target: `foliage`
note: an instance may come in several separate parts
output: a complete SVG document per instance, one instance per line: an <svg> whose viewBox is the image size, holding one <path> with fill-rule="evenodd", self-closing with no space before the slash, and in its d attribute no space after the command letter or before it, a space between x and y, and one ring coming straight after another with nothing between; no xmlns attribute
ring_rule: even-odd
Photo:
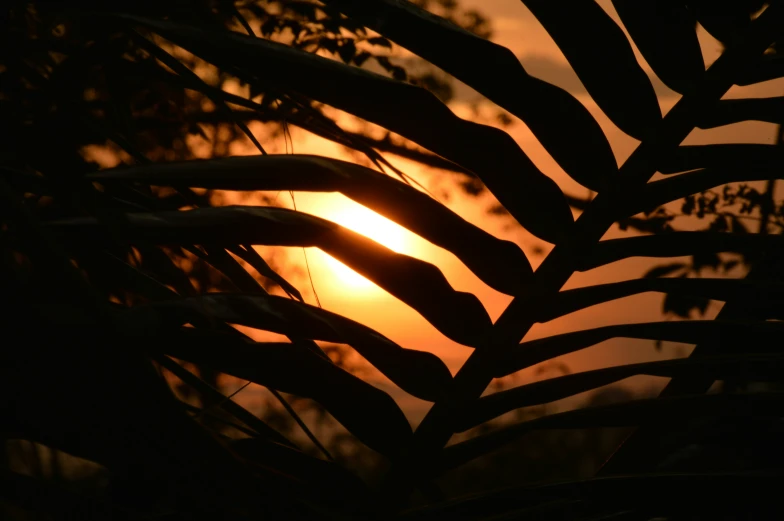
<svg viewBox="0 0 784 521"><path fill-rule="evenodd" d="M608 518L759 516L781 508L769 486L782 472L781 309L781 206L773 200L784 157L778 145L681 147L691 129L755 119L780 123L781 99L721 101L730 86L784 76L776 46L784 21L782 2L613 1L625 27L656 74L683 97L665 116L620 27L593 0L567 4L546 0L522 0L551 35L608 119L642 143L619 168L605 136L589 112L568 93L528 74L508 50L490 42L482 19L449 1L413 3L385 0L157 2L67 3L13 1L4 9L2 57L2 156L0 190L4 345L2 351L3 439L34 441L106 470L109 493L97 497L4 467L2 497L16 506L79 517L366 519ZM436 355L405 348L358 322L305 303L300 293L253 249L255 245L315 246L331 253L418 312L446 336L475 350L454 378ZM476 296L453 289L436 266L394 252L326 220L270 206L224 206L206 190L339 191L458 256L484 283L515 298L494 325ZM626 440L594 477L562 483L531 484L445 501L439 488L461 467L552 430L609 429ZM300 421L281 392L314 401L388 466L374 489L336 462L311 431L306 434L325 457L315 455L215 389L217 373L264 385ZM519 247L481 230L415 188L380 154L381 150L459 170L487 188L524 229L555 246L535 272ZM691 357L569 374L482 396L493 380L618 336L698 344ZM717 319L612 325L519 343L533 324L648 290L690 300L669 305L681 316L708 299L726 302ZM438 69L465 83L523 121L572 179L598 193L590 202L570 198L499 128L461 119L447 109L448 86ZM253 120L295 125L358 151L367 159L353 163L300 154L270 154L246 123ZM640 374L672 378L662 395L602 403L540 417L534 408ZM692 265L670 264L635 280L561 291L571 274L634 256L692 258ZM336 348L358 353L406 393L434 404L415 432L392 397L335 362ZM722 265L725 252L740 254L748 267L742 279L660 278ZM419 145L347 132L326 114L334 108ZM727 46L721 57L705 72L695 30L697 21ZM714 217L706 230L677 230L669 203L686 197L682 212ZM387 52L393 42L432 64L424 73L408 73ZM104 169L84 157L106 145L126 164ZM199 393L201 404L184 403L165 382L173 376ZM255 343L235 325L283 334L289 342ZM227 157L240 132L258 148L259 156ZM600 240L614 223L649 233L638 237ZM749 214L764 223L756 232L739 223ZM512 412L516 423L487 423ZM446 446L459 432L480 433ZM648 183L657 170L667 178ZM575 222L569 206L582 210ZM196 141L212 148L198 153Z"/></svg>

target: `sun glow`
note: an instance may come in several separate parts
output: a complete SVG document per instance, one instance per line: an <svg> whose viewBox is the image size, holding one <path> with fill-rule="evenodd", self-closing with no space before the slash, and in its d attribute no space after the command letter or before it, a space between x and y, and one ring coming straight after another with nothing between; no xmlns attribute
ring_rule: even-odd
<svg viewBox="0 0 784 521"><path fill-rule="evenodd" d="M396 223L352 201L345 204L336 205L325 212L324 217L332 221L367 237L398 253L406 253L410 246L406 237L407 231ZM329 267L343 285L356 289L368 289L374 287L373 283L336 259L325 254Z"/></svg>

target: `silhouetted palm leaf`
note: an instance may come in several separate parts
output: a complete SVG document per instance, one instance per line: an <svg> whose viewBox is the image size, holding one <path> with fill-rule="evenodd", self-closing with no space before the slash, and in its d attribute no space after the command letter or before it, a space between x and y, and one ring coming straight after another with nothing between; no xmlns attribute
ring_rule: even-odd
<svg viewBox="0 0 784 521"><path fill-rule="evenodd" d="M633 295L651 291L672 294L680 294L720 301L727 301L733 299L754 300L757 306L768 302L775 303L784 303L784 285L769 281L753 281L726 279L694 278L644 278L561 291L550 306L545 306L537 312L538 321L544 322L588 307Z"/></svg>
<svg viewBox="0 0 784 521"><path fill-rule="evenodd" d="M784 123L784 97L770 97L772 98L738 99L723 100L710 110L705 113L700 120L698 126L703 129L717 127L745 121L759 121L780 124Z"/></svg>
<svg viewBox="0 0 784 521"><path fill-rule="evenodd" d="M200 160L177 163L160 163L127 168L105 170L88 175L88 179L109 183L113 181L133 181L156 185L177 185L185 183L192 187L229 190L286 190L323 192L337 191L385 216L439 246L451 251L489 285L502 292L516 294L524 290L532 272L524 253L513 243L497 239L480 228L471 224L431 198L408 185L398 182L386 175L352 163L317 156L295 155L271 155Z"/></svg>
<svg viewBox="0 0 784 521"><path fill-rule="evenodd" d="M661 119L661 114L653 87L636 60L628 41L622 31L597 3L590 1L570 2L567 17L561 4L547 0L522 0L550 34L558 45L596 103L621 130L638 139L643 139Z"/></svg>
<svg viewBox="0 0 784 521"><path fill-rule="evenodd" d="M695 11L697 19L704 28L714 37L725 44L730 42L749 26L754 13L763 7L765 2L761 0L743 0L731 2L713 2L709 0L687 0L688 5Z"/></svg>
<svg viewBox="0 0 784 521"><path fill-rule="evenodd" d="M327 2L453 75L523 120L559 164L573 179L597 192L614 179L617 165L610 146L601 129L591 115L573 96L559 88L528 75L512 52L505 48L470 33L410 3L387 0L362 1L352 0L331 0ZM464 56L471 56L473 60L465 60Z"/></svg>
<svg viewBox="0 0 784 521"><path fill-rule="evenodd" d="M743 417L761 415L776 417L784 413L784 393L770 393L730 394L685 396L670 398L642 399L620 404L580 409L546 416L504 428L492 433L450 446L443 451L440 461L440 466L442 471L465 463L490 451L495 450L534 430L547 429L562 429L633 426L650 421L654 415L659 422L675 423L693 418L698 414L702 416L718 415L725 416L733 415Z"/></svg>
<svg viewBox="0 0 784 521"><path fill-rule="evenodd" d="M632 208L628 214L633 214L643 211L650 211L664 204L684 198L690 195L697 194L728 183L773 180L784 178L781 168L773 166L757 165L752 164L737 168L731 166L696 170L684 173L658 181L648 183L638 198L628 201Z"/></svg>
<svg viewBox="0 0 784 521"><path fill-rule="evenodd" d="M334 313L284 298L267 295L209 294L194 297L158 302L144 306L137 306L126 312L121 323L130 330L155 331L160 327L164 331L190 322L194 316L214 317L219 320L283 334L304 335L311 339L349 344L379 370L404 390L422 399L434 401L445 393L451 382L451 375L441 360L430 353L403 348L371 329Z"/></svg>
<svg viewBox="0 0 784 521"><path fill-rule="evenodd" d="M735 168L739 170L750 168L781 168L784 164L784 153L780 147L774 145L754 144L730 144L728 145L703 145L681 146L657 165L659 171L665 174L669 174L704 168L720 169L725 168Z"/></svg>
<svg viewBox="0 0 784 521"><path fill-rule="evenodd" d="M392 455L403 446L412 432L407 420L394 401L388 395L310 351L307 347L293 343L251 343L237 337L223 333L188 328L153 341L157 349L183 360L206 365L222 372L281 391L313 399L321 404L352 433L369 446L386 455Z"/></svg>
<svg viewBox="0 0 784 521"><path fill-rule="evenodd" d="M784 77L784 59L781 55L765 55L749 62L743 70L739 71L735 79L736 85L746 86L779 78Z"/></svg>
<svg viewBox="0 0 784 521"><path fill-rule="evenodd" d="M573 220L560 190L555 183L542 173L507 134L496 129L463 120L453 115L435 96L422 89L272 42L233 33L215 32L174 23L132 18L131 20L149 27L205 59L223 68L236 70L238 76L247 81L275 77L274 85L296 91L389 129L476 173L516 219L532 233L545 240L555 242L562 237ZM545 220L537 219L537 214L547 211L553 218ZM385 110L391 105L396 105L406 110Z"/></svg>
<svg viewBox="0 0 784 521"><path fill-rule="evenodd" d="M782 372L784 360L780 355L762 355L751 353L744 353L729 356L690 358L624 365L593 370L549 379L528 384L480 398L461 414L461 430L473 427L516 409L552 402L614 383L633 376L644 375L671 378L675 377L688 378L697 376L720 380L731 379L741 377L745 380L756 382L775 382L783 380Z"/></svg>
<svg viewBox="0 0 784 521"><path fill-rule="evenodd" d="M654 71L666 85L677 92L684 93L693 89L705 70L701 49L697 38L695 18L682 0L613 0L613 4L635 43Z"/></svg>
<svg viewBox="0 0 784 521"><path fill-rule="evenodd" d="M578 270L585 271L622 259L639 256L662 257L674 257L707 253L730 252L749 253L762 252L769 249L779 250L784 248L784 240L779 236L770 236L754 234L710 232L674 232L661 235L644 236L625 239L614 239L603 241L594 246L593 251L580 261Z"/></svg>
<svg viewBox="0 0 784 521"><path fill-rule="evenodd" d="M231 207L197 209L186 212L170 212L150 214L128 214L124 230L117 230L127 239L168 245L203 244L207 245L258 244L285 246L317 246L329 253L418 311L443 333L454 340L467 345L474 345L479 337L490 328L491 322L482 304L472 294L454 291L441 272L433 265L408 256L398 254L365 237L331 222L300 212L279 208ZM92 242L107 237L97 220L88 218L52 223L51 227L80 241Z"/></svg>
<svg viewBox="0 0 784 521"><path fill-rule="evenodd" d="M494 363L493 372L494 377L502 377L547 360L583 349L607 340L618 337L648 339L695 344L706 340L732 342L747 338L754 342L760 350L767 350L774 347L776 335L784 331L784 326L778 321L744 322L704 321L658 322L614 325L562 334L525 342L501 354Z"/></svg>

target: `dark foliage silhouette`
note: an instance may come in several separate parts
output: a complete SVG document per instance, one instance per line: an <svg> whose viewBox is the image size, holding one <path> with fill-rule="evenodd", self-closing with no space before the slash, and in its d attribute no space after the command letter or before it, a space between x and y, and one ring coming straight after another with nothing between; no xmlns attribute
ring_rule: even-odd
<svg viewBox="0 0 784 521"><path fill-rule="evenodd" d="M691 131L753 119L781 124L781 99L721 100L730 87L784 76L777 47L784 25L782 2L613 1L624 26L656 74L682 97L665 116L624 32L595 1L523 0L563 52L592 98L615 125L641 143L620 168L597 121L570 93L529 75L510 51L489 41L483 18L448 1L347 0L260 2L233 1L51 2L13 1L2 9L0 244L3 259L2 438L21 450L56 449L50 467L67 458L95 469L102 494L4 466L1 493L11 513L42 510L55 518L280 519L605 519L778 517L782 507L772 486L782 473L782 354L781 207L774 194L784 161L780 134L776 145L680 145ZM305 303L300 292L253 249L253 245L317 247L330 253L418 312L446 337L475 350L454 378L438 356L404 347L356 321ZM456 255L485 284L515 298L494 324L475 295L455 290L435 265L402 255L331 222L304 213L267 206L221 205L213 190L340 192ZM522 228L555 246L535 272L521 249L480 229L412 186L380 153L390 152L456 171L489 190ZM342 466L303 423L311 450L228 398L215 384L222 373L267 387L296 422L302 422L281 392L313 401L382 462L383 475L370 485ZM697 344L690 358L587 370L484 395L493 380L615 337ZM717 319L618 324L520 342L534 324L615 299L651 291L665 294L665 310L685 317L711 299L726 302ZM586 201L567 196L502 129L458 118L446 105L451 84L447 72L523 121L567 174L597 195ZM248 123L272 122L283 136L292 124L357 151L355 163L302 154L269 154ZM570 275L633 256L691 258L691 264L664 264L638 279L561 291ZM350 348L405 392L434 404L415 432L392 397L348 370L340 358ZM598 395L584 407L550 414L546 405L638 374L671 378L661 395ZM520 471L548 482L522 485L491 469L545 450L559 451L544 472ZM592 461L575 476L557 470L590 443L606 452L622 441L606 462ZM697 21L726 47L720 58L705 71L696 34ZM346 132L330 117L328 107L389 131L386 137ZM424 74L412 74L384 52L395 43L431 64ZM682 200L682 213L711 221L705 230L678 229L670 203ZM289 342L256 343L233 325L283 334ZM105 169L89 159L90 146L111 151L122 163ZM173 392L164 375L173 376L201 397L197 406ZM704 267L741 270L743 277L689 278ZM646 232L638 237L600 240L613 224ZM254 144L258 155L232 158L229 145L240 138ZM212 147L207 161L194 154L188 138L199 136ZM247 88L244 95L230 94L232 82ZM742 223L746 216L762 223L754 230ZM444 492L478 493L448 500Z"/></svg>

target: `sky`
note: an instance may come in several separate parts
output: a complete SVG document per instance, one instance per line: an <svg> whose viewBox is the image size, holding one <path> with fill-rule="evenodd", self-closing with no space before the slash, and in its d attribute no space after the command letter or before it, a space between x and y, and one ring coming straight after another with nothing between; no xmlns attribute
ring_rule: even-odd
<svg viewBox="0 0 784 521"><path fill-rule="evenodd" d="M448 340L411 309L321 251L311 248L276 250L292 263L303 266L306 254L314 289L322 306L372 327L404 347L433 352L444 360L452 372L456 372L472 350ZM462 0L463 7L474 7L490 18L494 29L494 41L513 50L529 73L568 90L589 109L604 130L620 164L628 157L638 142L620 131L607 119L593 102L553 41L521 2L514 0ZM440 268L455 289L475 293L495 320L512 299L483 284L453 255L416 236L392 222L338 194L295 193L294 197L299 210L329 219L363 234L395 251L431 262ZM487 193L476 199L449 189L455 177L429 170L397 157L387 156L393 163L439 196L446 190L449 199L438 198L463 217L498 237L514 241L522 247L536 268L550 246L537 240L505 218L489 216L486 211L495 201ZM612 324L661 320L661 294L642 294L598 306L534 327L524 339ZM573 372L611 365L684 356L688 355L691 346L667 344L658 352L649 341L617 339L578 352L563 359ZM516 120L507 130L538 167L557 182L566 193L584 196L588 191L569 179L538 143L522 122ZM748 122L713 130L692 132L684 144L759 142L773 142L774 125L756 122ZM567 283L567 288L638 277L661 260L634 258L573 276ZM295 129L292 133L294 152L351 159L340 147ZM402 393L376 373L370 380L393 395L415 424L430 405ZM784 83L779 80L744 88L733 88L725 98L781 96L784 92ZM637 58L655 86L663 112L668 111L680 97L658 81L635 47ZM456 114L467 119L473 118L469 105L480 96L465 85L457 85L456 99L450 106ZM701 29L700 38L706 63L713 63L720 51L720 45ZM317 304L310 281L302 270L291 279L307 295L308 303ZM633 388L661 387L666 380L636 377L623 383ZM554 374L538 374L534 368L516 376L515 384ZM275 194L279 205L292 207L288 193ZM722 305L713 302L705 318L712 318ZM243 393L243 401L260 399L252 390ZM604 238L624 236L624 232L612 228ZM600 3L618 21L609 0ZM240 148L232 152L243 155L254 151ZM286 151L281 138L277 146L279 154ZM483 102L483 109L491 110L490 102ZM270 255L273 250L261 248L263 254Z"/></svg>

